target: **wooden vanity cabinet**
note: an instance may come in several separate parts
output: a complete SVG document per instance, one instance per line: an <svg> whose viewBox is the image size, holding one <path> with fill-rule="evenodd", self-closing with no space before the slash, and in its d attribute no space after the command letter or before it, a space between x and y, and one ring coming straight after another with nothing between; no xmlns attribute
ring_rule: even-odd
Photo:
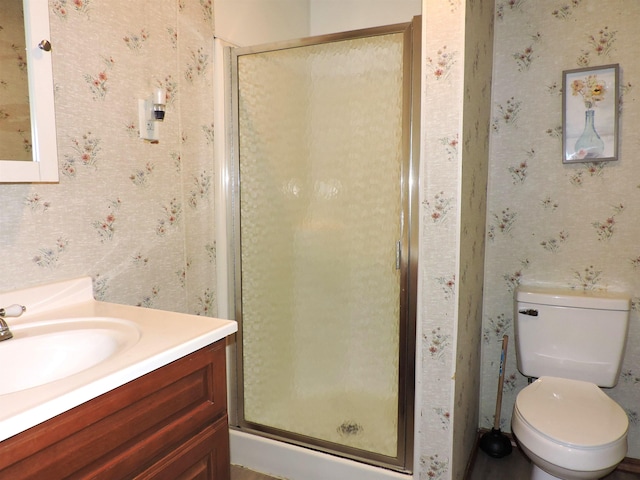
<svg viewBox="0 0 640 480"><path fill-rule="evenodd" d="M106 480L159 479L174 480L183 479L230 480L229 438L226 397L225 342L221 340L100 396L0 443L0 479L14 480L29 479L102 479Z"/></svg>

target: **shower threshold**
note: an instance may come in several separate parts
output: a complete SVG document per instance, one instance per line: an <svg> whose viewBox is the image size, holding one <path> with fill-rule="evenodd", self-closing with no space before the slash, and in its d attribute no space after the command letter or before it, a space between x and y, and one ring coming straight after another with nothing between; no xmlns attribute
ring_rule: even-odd
<svg viewBox="0 0 640 480"><path fill-rule="evenodd" d="M245 467L255 471L290 480L367 480L412 480L413 476L409 473L403 473L369 465L328 454L233 429L230 432L231 463Z"/></svg>

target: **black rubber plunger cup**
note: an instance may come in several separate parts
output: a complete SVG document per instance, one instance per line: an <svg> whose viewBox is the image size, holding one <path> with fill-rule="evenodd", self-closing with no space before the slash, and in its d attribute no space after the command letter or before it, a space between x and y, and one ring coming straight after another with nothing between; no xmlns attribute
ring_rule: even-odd
<svg viewBox="0 0 640 480"><path fill-rule="evenodd" d="M495 415L493 428L488 432L482 435L479 444L480 449L492 457L497 458L501 458L509 455L512 451L511 441L500 429L500 417L505 371L506 359L508 340L508 335L503 336L500 364L499 381L498 386Z"/></svg>

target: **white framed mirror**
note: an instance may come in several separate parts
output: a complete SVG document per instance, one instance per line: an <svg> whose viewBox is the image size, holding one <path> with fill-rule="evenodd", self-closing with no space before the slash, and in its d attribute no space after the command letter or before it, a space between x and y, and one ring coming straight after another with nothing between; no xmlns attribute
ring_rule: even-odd
<svg viewBox="0 0 640 480"><path fill-rule="evenodd" d="M0 183L55 182L59 181L58 170L57 147L54 101L54 89L52 68L48 0L6 0L1 8L7 14L0 17L7 26L0 31L0 47L8 50L7 54L0 55L0 62L10 61L6 69L4 64L0 69L0 80L2 89L14 92L9 94L0 94L0 138L4 138L0 145ZM25 77L26 66L27 85L9 85ZM19 38L22 31L19 24L24 16L24 38ZM20 71L11 76L10 71L17 69ZM19 143L10 145L10 138ZM7 80L1 78L3 74L10 76ZM8 38L10 32L18 38ZM25 103L25 95L28 90L28 98Z"/></svg>

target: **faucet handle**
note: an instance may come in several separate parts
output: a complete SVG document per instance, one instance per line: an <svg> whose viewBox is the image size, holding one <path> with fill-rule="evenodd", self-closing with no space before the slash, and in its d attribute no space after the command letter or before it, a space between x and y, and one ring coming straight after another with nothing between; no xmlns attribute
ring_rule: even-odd
<svg viewBox="0 0 640 480"><path fill-rule="evenodd" d="M14 304L4 308L0 308L0 317L18 317L22 315L26 311L26 307L22 305Z"/></svg>

